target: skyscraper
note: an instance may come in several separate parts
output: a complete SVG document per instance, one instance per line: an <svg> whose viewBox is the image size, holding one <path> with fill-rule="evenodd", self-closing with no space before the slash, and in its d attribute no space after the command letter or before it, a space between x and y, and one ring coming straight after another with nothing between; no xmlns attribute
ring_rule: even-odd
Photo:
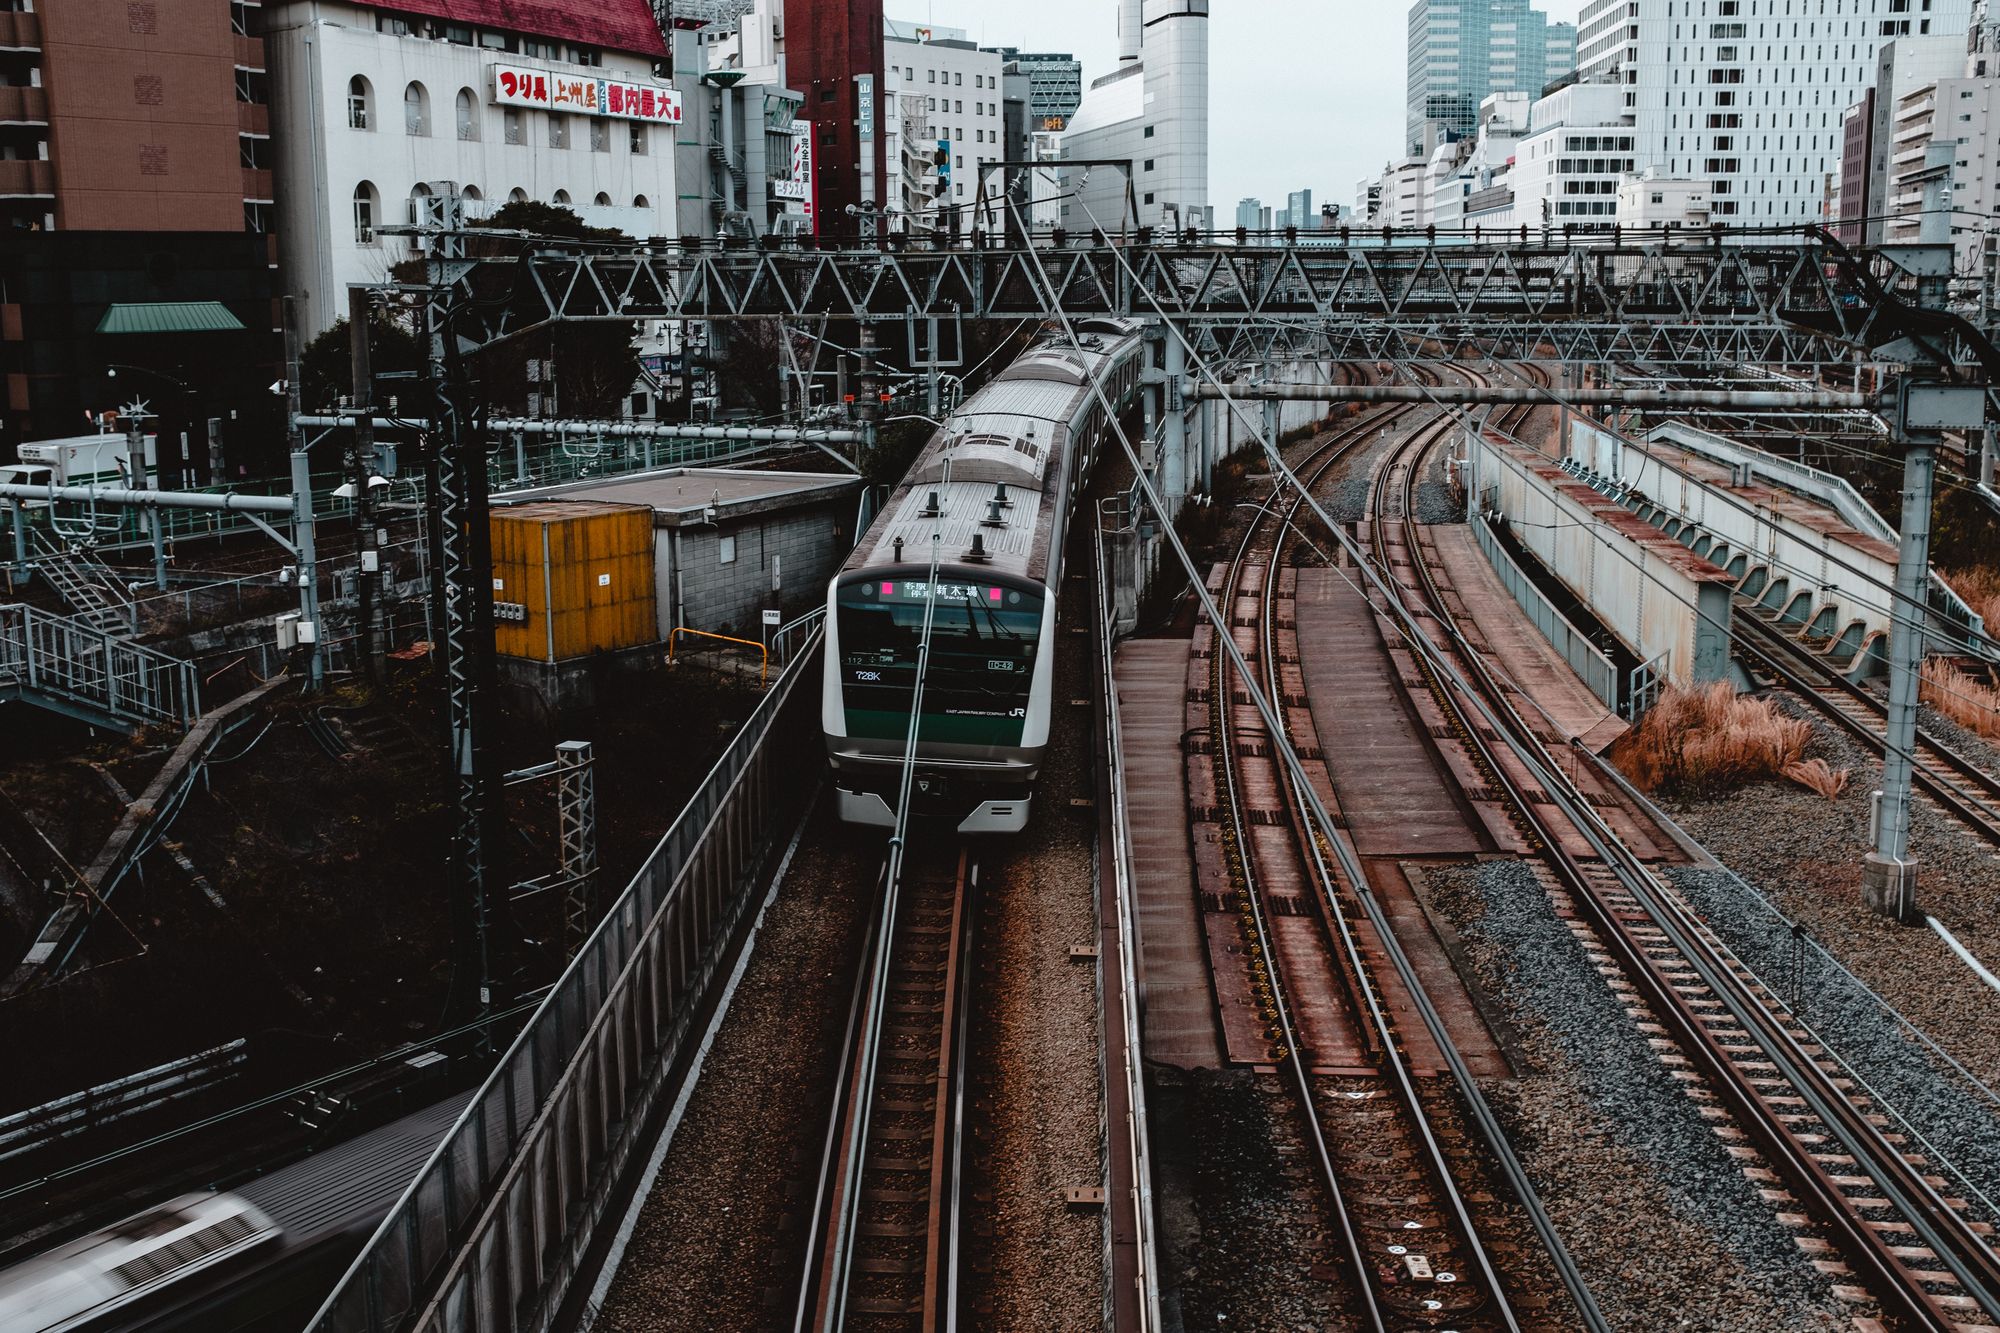
<svg viewBox="0 0 2000 1333"><path fill-rule="evenodd" d="M1243 197L1236 206L1235 225L1240 228L1255 230L1260 227L1262 208L1261 200L1255 197Z"/></svg>
<svg viewBox="0 0 2000 1333"><path fill-rule="evenodd" d="M1587 0L1579 22L1579 79L1623 85L1625 111L1634 126L1638 168L1708 183L1712 219L1724 224L1772 223L1797 225L1823 220L1827 176L1840 172L1846 141L1846 111L1876 86L1874 155L1885 156L1891 151L1880 132L1893 99L1879 85L1883 78L1902 85L1905 61L1881 67L1882 49L1894 41L1952 36L1941 48L1949 65L1960 58L1971 15L1971 0L1858 0L1822 11L1817 0L1718 0L1692 24L1682 0ZM1878 194L1868 206L1879 211L1884 201ZM1881 184L1886 165L1870 174ZM1915 74L1915 51L1905 47Z"/></svg>
<svg viewBox="0 0 2000 1333"><path fill-rule="evenodd" d="M1065 159L1114 159L1133 163L1131 183L1140 225L1209 226L1208 196L1208 0L1119 0L1120 66L1092 83L1062 142ZM1068 173L1068 186L1079 198L1062 205L1065 226L1084 229L1096 224L1112 231L1126 224L1126 173L1110 167Z"/></svg>
<svg viewBox="0 0 2000 1333"><path fill-rule="evenodd" d="M1521 91L1537 96L1546 84L1572 69L1576 28L1568 24L1550 25L1544 12L1530 7L1527 0L1417 0L1410 9L1406 98L1406 152L1423 153L1425 121L1438 121L1452 134L1467 135L1476 128L1477 109L1482 99L1494 92Z"/></svg>
<svg viewBox="0 0 2000 1333"><path fill-rule="evenodd" d="M1298 228L1303 231L1311 229L1315 223L1311 189L1301 191L1291 192L1288 196L1286 225Z"/></svg>

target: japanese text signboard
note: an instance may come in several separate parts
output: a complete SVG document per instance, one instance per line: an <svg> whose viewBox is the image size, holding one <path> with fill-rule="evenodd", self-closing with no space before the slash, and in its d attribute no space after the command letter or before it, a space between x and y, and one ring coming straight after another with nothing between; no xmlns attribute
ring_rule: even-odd
<svg viewBox="0 0 2000 1333"><path fill-rule="evenodd" d="M505 106L522 106L550 111L678 125L682 119L681 97L674 91L593 76L504 65L494 65L492 102Z"/></svg>

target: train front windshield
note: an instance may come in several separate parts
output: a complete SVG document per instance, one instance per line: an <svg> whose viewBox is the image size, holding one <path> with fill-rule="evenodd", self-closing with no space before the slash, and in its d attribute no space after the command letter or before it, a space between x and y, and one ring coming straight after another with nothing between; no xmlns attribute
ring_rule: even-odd
<svg viewBox="0 0 2000 1333"><path fill-rule="evenodd" d="M1010 747L1022 742L1045 601L1043 593L986 582L939 581L935 589L935 607L919 737L920 741ZM878 579L844 585L836 596L841 675L848 734L858 738L906 740L926 605L932 599L932 585L926 580Z"/></svg>

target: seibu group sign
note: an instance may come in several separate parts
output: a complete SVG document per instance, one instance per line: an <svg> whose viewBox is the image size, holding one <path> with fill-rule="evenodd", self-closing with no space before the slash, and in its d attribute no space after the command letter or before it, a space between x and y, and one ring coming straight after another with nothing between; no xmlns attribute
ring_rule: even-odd
<svg viewBox="0 0 2000 1333"><path fill-rule="evenodd" d="M530 107L550 111L678 125L682 119L682 103L675 91L597 77L496 64L492 71L492 101L497 105Z"/></svg>

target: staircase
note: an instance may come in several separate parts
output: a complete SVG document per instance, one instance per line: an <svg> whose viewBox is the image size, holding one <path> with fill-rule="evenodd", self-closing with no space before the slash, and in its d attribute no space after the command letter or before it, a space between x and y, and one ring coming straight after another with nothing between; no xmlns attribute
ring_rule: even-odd
<svg viewBox="0 0 2000 1333"><path fill-rule="evenodd" d="M84 619L60 616L23 603L0 604L0 701L19 699L93 725L128 731L159 724L184 728L201 713L195 664L131 641L122 627L112 632Z"/></svg>
<svg viewBox="0 0 2000 1333"><path fill-rule="evenodd" d="M129 636L136 628L136 608L115 571L82 548L70 548L38 528L28 528L29 546L34 565L47 579L62 601L74 612L76 621L107 634Z"/></svg>

